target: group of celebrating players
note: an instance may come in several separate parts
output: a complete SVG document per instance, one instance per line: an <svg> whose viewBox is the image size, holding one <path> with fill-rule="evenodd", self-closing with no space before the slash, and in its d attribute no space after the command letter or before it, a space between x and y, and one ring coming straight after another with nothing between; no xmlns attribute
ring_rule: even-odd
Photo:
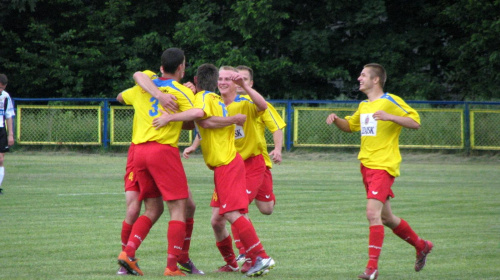
<svg viewBox="0 0 500 280"><path fill-rule="evenodd" d="M271 173L272 163L281 163L282 157L283 129L286 125L274 108L253 87L253 70L246 66L223 66L218 68L208 63L199 66L193 83L179 83L184 76L186 61L184 52L177 48L168 48L161 56L160 77L150 70L133 74L137 85L120 93L116 100L134 107L132 142L128 152L125 182L127 213L122 225L122 252L118 255L119 274L143 275L136 258L136 252L154 224L162 214L166 203L170 216L167 234L168 246L165 276L183 276L187 274L203 274L188 257L194 222L195 205L182 164L178 145L181 129L195 129L196 135L192 145L181 153L186 159L200 144L205 163L214 173L215 186L210 205L212 209L211 223L218 248L225 262L216 272L243 272L248 278L266 275L277 263L267 254L248 216L248 206L253 200L262 214L272 214L276 202ZM391 187L399 172L401 159L398 140L402 127L417 129L421 126L418 113L397 96L383 91L386 78L386 71L380 64L366 64L358 79L361 91L369 98L362 102L354 114L343 119L332 113L326 119L327 124L334 124L341 130L347 132L361 131L361 148L358 158L361 162L361 171L367 195L366 215L370 226L368 253L369 259L365 271L357 277L363 279L378 279L378 261L382 247L385 225L416 249L415 271L419 271L425 266L427 256L434 246L432 242L419 238L406 221L392 214L390 199L394 197ZM274 149L268 153L264 132L266 128L273 133ZM225 225L231 223L231 230L239 255L233 251L233 240ZM146 208L140 216L141 204Z"/></svg>

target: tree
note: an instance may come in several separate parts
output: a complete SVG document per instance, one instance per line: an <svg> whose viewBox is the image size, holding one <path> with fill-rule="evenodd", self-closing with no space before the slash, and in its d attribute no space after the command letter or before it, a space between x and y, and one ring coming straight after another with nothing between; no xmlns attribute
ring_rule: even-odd
<svg viewBox="0 0 500 280"><path fill-rule="evenodd" d="M159 21L149 21L165 14L174 14L163 1L149 1L147 5L117 0L103 1L89 1L67 0L65 1L30 1L30 11L21 5L11 4L2 17L2 26L0 32L7 43L2 43L1 59L0 63L9 74L12 86L19 94L15 97L112 97L125 88L131 86L131 77L134 71L145 69L159 70L159 58L164 45L172 44L167 36L160 35L171 32L173 25L169 20ZM3 48L8 44L10 48ZM174 17L169 19L174 22Z"/></svg>
<svg viewBox="0 0 500 280"><path fill-rule="evenodd" d="M365 97L358 89L357 78L364 64L374 62L384 65L389 75L386 90L401 95L406 99L449 100L491 100L499 98L500 75L497 70L500 63L500 20L497 12L500 7L500 0L491 1L445 0L435 1L379 0L353 1L311 0L299 3L288 0L210 0L164 1L112 0L106 1L84 0L18 0L9 2L0 12L0 72L5 72L10 78L9 88L15 97L112 97L125 88L133 84L131 77L135 71L147 69L158 71L162 51L169 47L180 47L186 51L188 66L186 79L192 79L198 65L209 62L218 65L248 65L255 70L256 88L270 99L360 99Z"/></svg>

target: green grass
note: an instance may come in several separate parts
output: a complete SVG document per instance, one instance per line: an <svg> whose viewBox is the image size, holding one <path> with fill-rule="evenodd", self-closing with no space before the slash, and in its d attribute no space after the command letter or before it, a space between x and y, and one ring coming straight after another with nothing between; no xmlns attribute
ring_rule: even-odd
<svg viewBox="0 0 500 280"><path fill-rule="evenodd" d="M6 177L3 185L5 195L0 196L0 279L118 279L116 259L120 251L120 227L125 214L123 187L123 176L126 158L126 153L111 154L47 153L25 151L6 154ZM500 159L496 157L464 157L456 155L417 154L407 155L403 152L402 176L396 179L394 190L397 197L391 202L395 214L407 220L419 235L434 242L435 247L424 270L418 273L413 270L415 250L387 229L380 261L380 279L499 279L500 268ZM273 169L275 190L278 199L274 215L262 216L252 204L250 208L250 216L267 251L277 261L277 266L265 279L355 279L366 265L368 229L364 211L365 198L359 170L359 164L354 153L327 153L319 154L297 153L285 154L283 164ZM199 268L207 272L206 276L188 276L195 279L242 279L240 274L217 274L210 272L223 263L216 247L210 224L210 200L213 188L212 173L204 164L198 153L193 158L184 161L188 179L198 206L191 250L191 256ZM137 254L146 279L165 279L162 275L166 260L166 241L167 213L153 228Z"/></svg>

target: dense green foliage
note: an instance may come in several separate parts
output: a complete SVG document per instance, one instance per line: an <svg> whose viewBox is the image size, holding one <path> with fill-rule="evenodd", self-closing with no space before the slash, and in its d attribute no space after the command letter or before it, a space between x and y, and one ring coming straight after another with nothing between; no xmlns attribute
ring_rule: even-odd
<svg viewBox="0 0 500 280"><path fill-rule="evenodd" d="M7 74L10 80L8 90L15 97L111 97L132 84L131 77L134 71L145 69L159 70L160 53L166 48L176 46L186 50L189 66L186 79L191 79L197 66L210 61L218 66L247 64L256 70L256 88L270 99L331 99L360 98L356 79L363 65L370 62L377 62L385 65L389 75L386 90L410 99L443 100L498 100L500 84L500 20L500 0L488 1L451 0L429 1L380 0L352 1L313 0L299 2L287 0L221 0L153 1L121 0L96 1L92 0L18 0L14 1L1 1L0 18L0 72Z"/></svg>

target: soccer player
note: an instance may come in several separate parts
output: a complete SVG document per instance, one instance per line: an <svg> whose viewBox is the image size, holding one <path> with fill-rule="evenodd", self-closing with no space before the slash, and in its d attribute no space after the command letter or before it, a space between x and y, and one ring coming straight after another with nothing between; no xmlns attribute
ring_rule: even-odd
<svg viewBox="0 0 500 280"><path fill-rule="evenodd" d="M230 115L241 113L247 114L247 119L244 125L236 127L235 136L236 137L235 144L237 151L242 157L245 162L247 186L246 190L250 203L255 200L256 205L261 213L268 215L273 213L275 201L275 196L273 192L272 177L270 170L272 167L272 162L267 151L267 145L264 134L266 126L273 133L273 137L275 144L275 148L271 153L274 162L279 164L282 160L281 153L283 138L283 133L281 129L286 125L271 104L267 103L267 109L262 113L255 114L252 110L242 110L242 104L250 105L251 100L242 87L237 86L235 91L239 94L228 107L228 111ZM245 256L246 250L241 241L237 229L232 225L231 230L233 234L235 244L239 251L236 261L242 265L240 271L245 274L253 264L253 260ZM245 83L251 88L253 85L253 71L250 67L244 66L239 66L235 69L241 74ZM186 148L183 153L184 158L188 158L190 153L194 152L199 145L199 141L195 140L191 146ZM212 123L217 117L212 117L199 122L210 127Z"/></svg>
<svg viewBox="0 0 500 280"><path fill-rule="evenodd" d="M366 215L369 222L369 243L368 250L369 258L366 269L358 278L363 279L378 279L378 260L381 252L384 236L384 225L390 228L398 236L416 248L416 260L414 269L418 272L423 269L426 263L426 258L433 248L433 243L422 239L415 233L407 222L393 214L390 204L390 198L395 197L391 187L395 178L400 175L400 169L401 157L399 149L399 137L402 127L413 129L420 129L420 119L418 113L399 97L389 93L384 93L383 88L386 81L386 70L379 64L372 63L365 65L358 79L360 85L359 89L367 95L368 99L360 103L358 109L352 116L348 116L344 119L340 118L334 113L330 114L326 120L327 125L334 124L341 130L347 132L361 131L361 146L358 158L361 163L361 171L367 195Z"/></svg>
<svg viewBox="0 0 500 280"><path fill-rule="evenodd" d="M250 203L256 199L256 204L261 212L268 215L272 213L274 205L274 195L272 189L272 182L267 181L264 185L267 168L264 156L264 150L267 155L267 147L264 136L264 125L261 119L267 113L269 109L261 110L254 104L251 99L241 87L232 87L233 93L223 96L229 115L244 114L247 116L245 123L241 126L236 126L235 133L235 143L236 149L244 161L246 173L246 192ZM246 250L241 241L236 227L232 224L231 228L236 246L239 250L239 255L236 259L236 261L243 264L239 272L246 273L251 268L256 259L245 258ZM224 67L221 69L237 72L242 76L245 84L250 88L254 85L249 78L249 68L240 71L231 67ZM217 117L212 117L198 122L207 127L214 127ZM199 141L195 141L192 145L184 150L183 155L186 157L197 148ZM225 228L225 224L212 225L222 232ZM242 95L237 95L239 89ZM268 108L272 106L266 102Z"/></svg>
<svg viewBox="0 0 500 280"><path fill-rule="evenodd" d="M131 143L127 154L126 171L124 177L124 182L126 202L126 215L124 220L122 223L121 235L122 247L122 252L127 245L133 225L139 216L142 204L139 198L140 191L136 176L134 172L133 160L135 143ZM142 73L147 75L150 79L154 79L158 78L154 72L147 70ZM126 275L130 273L123 267L121 265L117 273L119 275ZM133 91L140 90L137 84L136 86L128 89L125 91ZM136 115L134 115L134 127L137 120ZM132 139L134 139L134 135L132 135ZM135 129L131 132L134 133Z"/></svg>
<svg viewBox="0 0 500 280"><path fill-rule="evenodd" d="M4 178L5 172L4 163L5 153L9 151L10 146L14 145L13 127L13 123L12 119L15 114L14 109L13 103L8 92L4 91L8 83L8 77L4 74L0 74L0 105L2 109L0 111L0 116L2 119L0 123L0 195L3 194L1 186Z"/></svg>
<svg viewBox="0 0 500 280"><path fill-rule="evenodd" d="M249 199L249 203L255 200L255 204L262 214L269 215L273 212L276 199L273 190L272 175L270 170L272 167L271 155L275 163L280 164L282 160L281 154L283 139L283 129L286 125L273 106L267 102L267 108L262 115L252 118L247 116L247 120L243 128L243 132L237 130L236 132L239 136L235 141L236 149L242 156L246 163L247 179L247 192ZM236 246L239 250L238 262L243 264L240 272L244 273L252 266L252 260L245 257L245 249L239 238L236 228L231 228ZM241 65L235 68L243 77L244 82L250 87L253 88L253 70L247 66ZM265 130L266 126L273 134L274 148L269 155L265 138ZM238 86L236 90L239 95L238 102L248 102L249 98L243 88ZM229 108L230 115L233 110L239 110L231 105ZM258 157L263 156L263 163Z"/></svg>
<svg viewBox="0 0 500 280"><path fill-rule="evenodd" d="M183 123L172 123L160 129L156 129L151 126L151 121L160 114L161 107L158 100L142 92L142 88L137 90L121 92L116 99L122 103L132 105L135 111L134 116L138 118L134 125L134 137L131 141L135 144L134 149L133 167L136 174L140 189L139 200L144 200L145 212L133 224L128 244L118 257L119 264L135 275L143 275L135 257L135 253L148 234L151 228L161 215L163 211L163 201L166 201L170 214L170 220L167 233L168 249L167 266L164 273L165 276L186 276L177 266L178 259L181 254L186 232L186 202L189 195L186 175L184 171L177 146ZM168 48L161 56L161 67L162 77L153 81L160 87L166 88L169 93L176 96L180 111L185 111L192 108L194 99L193 91L176 82L183 77L185 66L185 56L182 50L175 48Z"/></svg>
<svg viewBox="0 0 500 280"><path fill-rule="evenodd" d="M214 176L215 188L211 203L212 209L212 216L211 221L216 239L216 245L227 264L219 268L218 272L235 272L239 269L233 249L231 237L225 227L225 222L228 221L238 229L242 243L247 248L246 255L255 260L254 264L245 275L250 277L258 276L268 273L275 265L274 260L268 256L255 231L254 227L242 213L248 212L248 198L246 194L245 165L242 158L237 152L234 145L235 131L234 124L243 125L242 121L233 118L241 117L245 120L247 116L240 114L229 116L227 107L236 97L236 84L243 86L257 107L255 111L264 111L268 106L260 94L244 84L242 76L237 73L234 68L230 69L223 67L218 71L212 64L204 64L199 67L195 81L198 93L196 94L195 109L176 114L165 114L155 119L153 123L157 128L173 121L185 121L213 117L219 117L229 125L216 128L205 128L201 122L198 126L199 137L205 162L210 169L214 170ZM213 92L218 86L221 96Z"/></svg>
<svg viewBox="0 0 500 280"><path fill-rule="evenodd" d="M194 229L194 218L196 207L190 188L186 206L186 235L181 254L178 260L178 267L184 272L190 274L197 274L204 275L203 271L198 269L189 257L189 252L193 229ZM133 77L138 85L158 101L161 106L169 112L174 112L178 111L177 97L174 95L169 93L171 85L164 87L160 84L154 84L145 72L136 72ZM189 89L193 92L197 91L193 83L189 82L182 84ZM193 129L195 125L191 122L185 122L183 125L183 129ZM180 82L180 80L184 75L184 71L178 76L172 77L178 83L173 83L174 87Z"/></svg>
<svg viewBox="0 0 500 280"><path fill-rule="evenodd" d="M280 164L282 160L283 134L282 130L286 125L286 124L276 110L270 103L267 102L267 108L263 114L256 120L257 135L260 139L256 141L259 145L262 145L261 150L265 161L266 167L265 178L263 184L259 188L258 193L254 196L256 205L261 213L268 215L272 214L275 202L275 198L272 185L272 176L270 170L272 167L272 162ZM253 88L253 70L247 66L241 65L236 68L241 75L242 75L245 82L249 87ZM266 127L273 134L274 148L269 154L267 150L267 145L265 137L265 131ZM241 99L248 99L248 96L242 87L237 87L237 93L240 95ZM246 143L242 141L240 137L236 142L237 149L245 149Z"/></svg>

